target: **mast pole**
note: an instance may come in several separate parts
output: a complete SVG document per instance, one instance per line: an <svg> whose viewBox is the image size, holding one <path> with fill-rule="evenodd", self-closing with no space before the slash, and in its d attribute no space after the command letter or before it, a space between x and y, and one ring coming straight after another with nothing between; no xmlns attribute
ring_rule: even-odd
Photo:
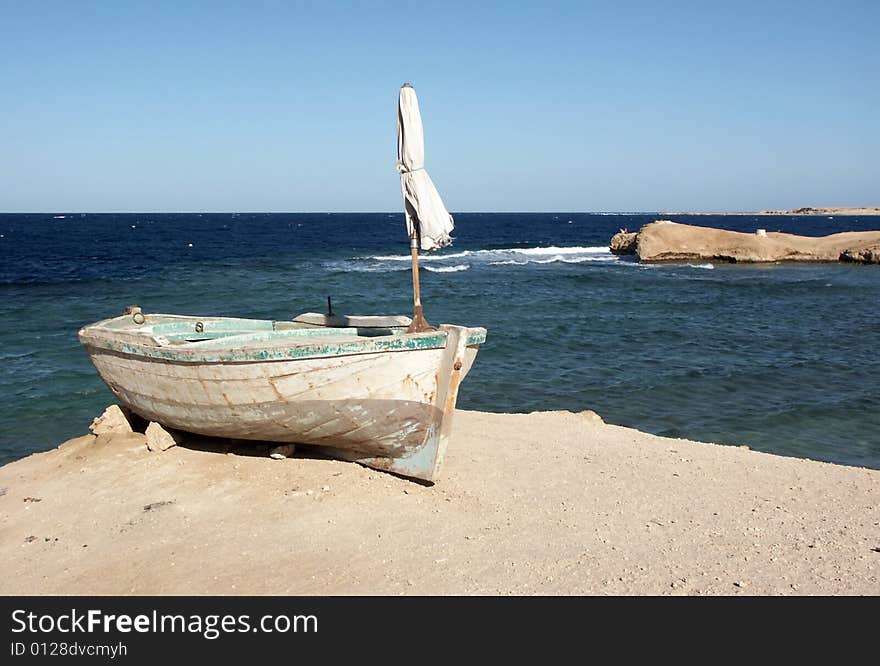
<svg viewBox="0 0 880 666"><path fill-rule="evenodd" d="M414 299L414 312L412 322L407 331L409 333L421 332L433 329L424 318L420 295L418 256L418 241L417 234L413 233L411 237L412 275Z"/></svg>

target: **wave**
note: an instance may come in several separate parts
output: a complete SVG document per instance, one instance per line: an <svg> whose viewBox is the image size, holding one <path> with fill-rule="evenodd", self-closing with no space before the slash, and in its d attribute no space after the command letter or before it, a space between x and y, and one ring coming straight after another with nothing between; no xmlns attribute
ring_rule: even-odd
<svg viewBox="0 0 880 666"><path fill-rule="evenodd" d="M467 251L444 255L440 254L419 254L419 262L445 260L469 256L475 252L465 250ZM378 255L365 257L365 259L380 261L411 261L411 255ZM481 250L476 252L486 252Z"/></svg>
<svg viewBox="0 0 880 666"><path fill-rule="evenodd" d="M500 265L502 261L511 261L518 257L524 257L528 260L532 257L541 257L550 256L553 261L570 260L577 258L583 261L592 260L616 261L617 257L611 253L607 246L574 246L570 247L550 246L548 247L522 248L507 248L472 250L468 250L447 254L424 254L419 257L419 262L440 262L457 259L467 258L472 260L481 261L485 260ZM407 262L411 260L411 255L374 255L356 258L360 260L387 262Z"/></svg>
<svg viewBox="0 0 880 666"><path fill-rule="evenodd" d="M691 268L704 269L711 270L715 268L714 264L710 263L705 263L707 264L689 264L687 265Z"/></svg>
<svg viewBox="0 0 880 666"><path fill-rule="evenodd" d="M423 267L427 271L439 273L448 273L465 271L469 269L471 265L465 264L457 264L459 265L435 267L427 266Z"/></svg>
<svg viewBox="0 0 880 666"><path fill-rule="evenodd" d="M573 254L610 255L610 249L606 246L596 246L584 247L580 246L568 247L551 246L549 247L525 248L518 248L499 250L491 250L487 252L494 252L498 251L505 252L514 252L527 255L544 255L551 254L555 255L560 254L564 255Z"/></svg>
<svg viewBox="0 0 880 666"><path fill-rule="evenodd" d="M435 253L420 255L419 262L426 271L441 273L462 272L475 266L517 266L558 264L613 263L617 265L635 265L634 262L621 261L619 257L611 253L607 246L550 246L546 247L511 247L492 249L464 250L448 253ZM412 255L406 254L361 256L325 264L331 269L344 271L365 272L409 270ZM460 261L466 259L467 263Z"/></svg>
<svg viewBox="0 0 880 666"><path fill-rule="evenodd" d="M36 356L36 351L25 351L23 352L16 352L0 353L0 361L4 362L9 361L15 361L26 358Z"/></svg>
<svg viewBox="0 0 880 666"><path fill-rule="evenodd" d="M331 271L348 272L365 272L369 273L376 272L401 272L410 270L410 266L405 264L397 264L391 265L376 263L369 263L350 261L334 261L325 263L324 266Z"/></svg>

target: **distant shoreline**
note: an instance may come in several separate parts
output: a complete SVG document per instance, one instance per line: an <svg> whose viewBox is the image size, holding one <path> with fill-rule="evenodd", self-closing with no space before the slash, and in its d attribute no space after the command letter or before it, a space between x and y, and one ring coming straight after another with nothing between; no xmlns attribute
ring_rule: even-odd
<svg viewBox="0 0 880 666"><path fill-rule="evenodd" d="M512 211L500 210L493 211L465 210L451 211L453 215L466 214L517 215L550 214L562 215L569 214L580 214L614 216L649 216L656 215L663 216L680 215L703 216L745 216L768 215L848 215L855 216L880 215L880 206L874 207L807 207L789 210L739 211L656 211L649 210L637 211L599 211L577 210ZM0 216L39 215L47 215L68 217L94 215L259 215L403 215L403 211L225 211L197 210L190 211L0 211Z"/></svg>
<svg viewBox="0 0 880 666"><path fill-rule="evenodd" d="M747 212L706 212L684 211L660 212L659 215L685 215L704 216L708 215L715 216L731 216L738 215L742 216L799 215L824 215L857 216L880 215L880 207L804 207L790 210L770 210Z"/></svg>

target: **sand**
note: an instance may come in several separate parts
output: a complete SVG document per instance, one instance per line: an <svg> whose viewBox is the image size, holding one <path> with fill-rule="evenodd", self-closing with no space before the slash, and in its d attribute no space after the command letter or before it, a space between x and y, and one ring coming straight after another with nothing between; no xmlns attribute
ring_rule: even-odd
<svg viewBox="0 0 880 666"><path fill-rule="evenodd" d="M164 452L150 452L135 436L81 438L0 468L0 594L307 594L311 595L564 594L752 595L761 594L879 594L880 583L880 472L770 455L741 448L657 437L567 412L508 415L458 411L442 479L432 487L346 462L303 456L282 460L176 446Z"/></svg>

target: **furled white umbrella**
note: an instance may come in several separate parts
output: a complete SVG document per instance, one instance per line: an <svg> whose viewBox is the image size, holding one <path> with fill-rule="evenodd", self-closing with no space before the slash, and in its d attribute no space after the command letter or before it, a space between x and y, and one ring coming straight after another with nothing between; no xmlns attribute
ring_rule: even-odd
<svg viewBox="0 0 880 666"><path fill-rule="evenodd" d="M423 316L419 290L418 259L419 248L426 251L438 249L451 244L454 222L425 168L424 151L424 135L417 97L414 89L408 82L400 88L398 111L398 154L397 169L400 175L407 229L410 238L413 263L414 315L410 331L421 331L430 328Z"/></svg>
<svg viewBox="0 0 880 666"><path fill-rule="evenodd" d="M421 249L427 251L441 248L450 244L452 240L450 236L454 223L429 175L425 169L424 135L417 97L414 88L409 84L404 84L400 90L398 110L398 154L397 169L401 177L401 187L404 199L407 227L410 237L416 236Z"/></svg>

